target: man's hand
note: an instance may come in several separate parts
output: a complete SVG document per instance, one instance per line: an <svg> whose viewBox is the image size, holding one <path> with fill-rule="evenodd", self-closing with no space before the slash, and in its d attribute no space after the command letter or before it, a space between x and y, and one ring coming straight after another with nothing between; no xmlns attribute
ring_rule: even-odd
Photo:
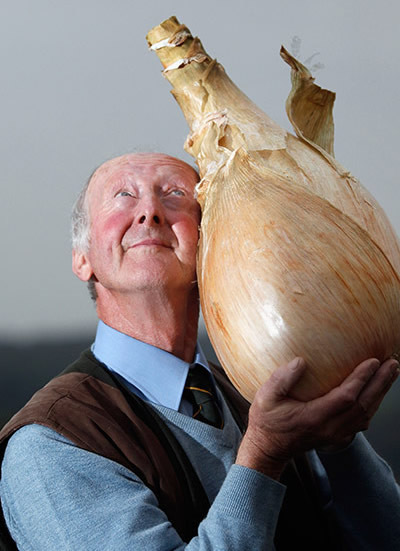
<svg viewBox="0 0 400 551"><path fill-rule="evenodd" d="M297 357L288 364L277 369L258 391L249 412L249 424L238 452L236 463L258 470L274 478L279 477L287 461L297 454L312 449L330 450L339 449L349 444L357 432L367 429L371 419L399 373L399 363L391 358L380 365L378 359L370 359L363 362L338 386L323 396L307 402L298 401L290 397L291 390L300 378L306 368L305 360Z"/></svg>

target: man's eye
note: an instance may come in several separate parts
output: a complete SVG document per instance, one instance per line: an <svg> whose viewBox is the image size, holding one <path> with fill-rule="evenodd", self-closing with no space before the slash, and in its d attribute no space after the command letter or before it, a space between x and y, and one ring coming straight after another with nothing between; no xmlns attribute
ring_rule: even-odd
<svg viewBox="0 0 400 551"><path fill-rule="evenodd" d="M128 191L120 191L114 196L117 197L134 197L133 193Z"/></svg>
<svg viewBox="0 0 400 551"><path fill-rule="evenodd" d="M183 191L179 189L174 189L169 192L170 195L183 196L185 195Z"/></svg>

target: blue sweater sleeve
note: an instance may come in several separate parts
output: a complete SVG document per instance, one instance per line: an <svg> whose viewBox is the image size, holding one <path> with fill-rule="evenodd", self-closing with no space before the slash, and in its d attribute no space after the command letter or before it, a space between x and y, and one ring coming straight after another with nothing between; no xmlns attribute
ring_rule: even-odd
<svg viewBox="0 0 400 551"><path fill-rule="evenodd" d="M231 467L206 519L200 524L198 536L185 545L161 510L153 493L128 469L110 460L78 448L69 441L50 429L36 425L29 425L17 431L9 441L3 463L0 489L1 499L7 524L20 549L26 551L61 551L73 549L118 551L140 549L159 551L164 550L213 551L225 549L242 551L273 550L273 539L278 515L285 491L282 485L255 471L235 465Z"/></svg>
<svg viewBox="0 0 400 551"><path fill-rule="evenodd" d="M321 485L321 491L325 496L325 508L332 516L343 540L344 549L355 551L393 551L400 548L400 489L389 466L374 450L360 432L349 447L336 453L318 453L318 459L314 451L314 466L318 472Z"/></svg>

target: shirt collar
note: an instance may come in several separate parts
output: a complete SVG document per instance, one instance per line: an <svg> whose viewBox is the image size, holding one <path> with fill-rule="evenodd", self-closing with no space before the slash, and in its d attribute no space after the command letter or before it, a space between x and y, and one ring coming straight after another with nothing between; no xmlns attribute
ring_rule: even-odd
<svg viewBox="0 0 400 551"><path fill-rule="evenodd" d="M178 411L189 367L195 363L200 364L210 371L207 361L199 343L197 343L194 358L192 364L186 362L166 351L133 338L110 327L100 320L98 324L95 341L92 346L92 351L96 358L103 363L111 370L138 389L149 401Z"/></svg>

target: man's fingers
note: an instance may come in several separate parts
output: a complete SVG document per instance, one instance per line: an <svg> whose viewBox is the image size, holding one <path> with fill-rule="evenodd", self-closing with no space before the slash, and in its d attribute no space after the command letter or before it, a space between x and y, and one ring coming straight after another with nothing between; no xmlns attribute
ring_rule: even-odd
<svg viewBox="0 0 400 551"><path fill-rule="evenodd" d="M313 402L313 407L323 407L327 419L332 415L338 414L352 408L356 402L360 394L379 368L380 364L377 359L373 358L364 361L356 367L353 371L342 383L320 398L316 398Z"/></svg>
<svg viewBox="0 0 400 551"><path fill-rule="evenodd" d="M269 391L277 398L287 397L306 369L306 364L303 358L298 357L295 358L287 364L280 367L272 374L269 380Z"/></svg>
<svg viewBox="0 0 400 551"><path fill-rule="evenodd" d="M389 360L380 366L378 360L371 359L364 362L357 367L352 374L347 377L343 383L321 398L316 399L313 403L313 407L323 408L327 425L331 433L345 434L357 432L368 428L369 423L398 374L398 362L394 360Z"/></svg>
<svg viewBox="0 0 400 551"><path fill-rule="evenodd" d="M375 413L386 394L399 375L399 362L393 359L389 359L383 363L368 383L361 392L358 398L359 403L363 410L371 416Z"/></svg>
<svg viewBox="0 0 400 551"><path fill-rule="evenodd" d="M380 366L380 362L376 358L372 358L364 361L356 367L350 375L345 379L341 385L341 387L345 388L351 393L353 392L355 396L358 396L363 389L369 382L378 370Z"/></svg>

